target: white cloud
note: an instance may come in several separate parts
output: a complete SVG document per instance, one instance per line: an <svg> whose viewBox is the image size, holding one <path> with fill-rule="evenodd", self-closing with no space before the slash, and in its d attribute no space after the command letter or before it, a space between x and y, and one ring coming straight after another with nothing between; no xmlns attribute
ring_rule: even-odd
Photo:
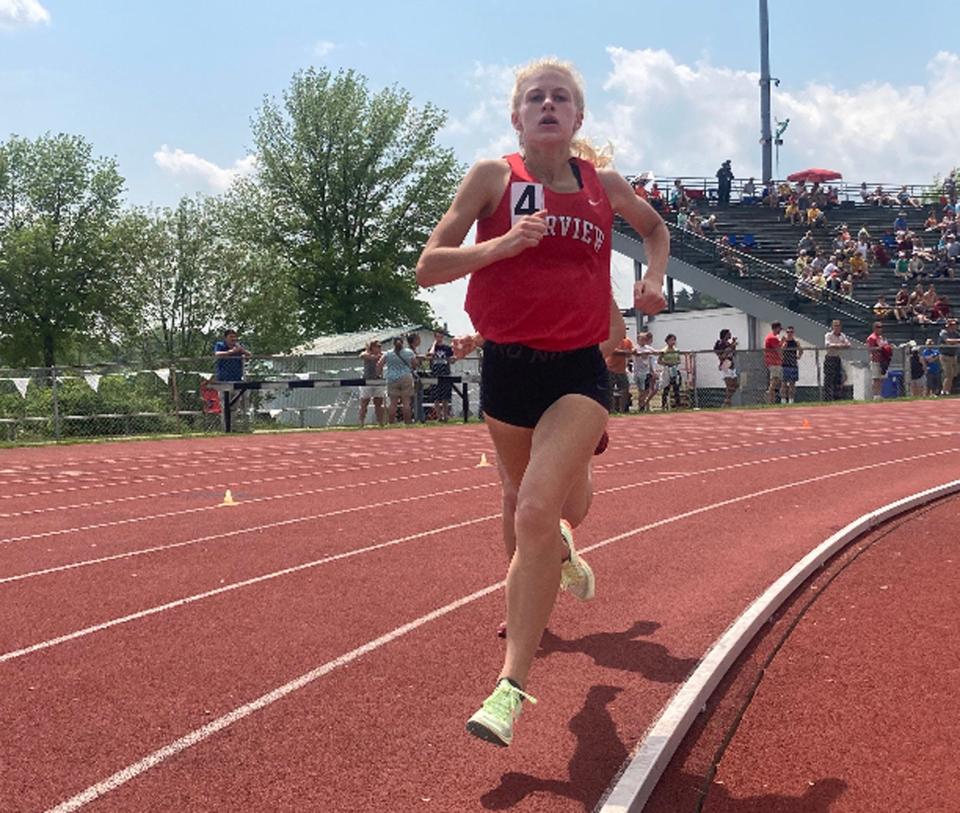
<svg viewBox="0 0 960 813"><path fill-rule="evenodd" d="M313 51L315 56L322 58L326 56L337 47L336 43L327 40L323 40L317 42L314 46Z"/></svg>
<svg viewBox="0 0 960 813"><path fill-rule="evenodd" d="M663 50L632 51L610 47L612 69L605 84L607 105L593 101L595 116L589 117L585 128L613 141L620 170L652 169L659 175L713 175L722 160L731 157L737 176L760 175L759 74L712 65L706 61L684 66ZM772 113L779 119L791 119L780 155L780 176L814 164L842 170L847 181L928 182L955 164L955 134L960 131L960 106L956 106L956 89L960 76L960 56L941 51L927 63L927 81L921 86L896 87L888 83L872 83L846 89L812 82L802 87L773 89Z"/></svg>
<svg viewBox="0 0 960 813"><path fill-rule="evenodd" d="M0 29L8 29L50 22L51 16L48 10L37 0L0 0Z"/></svg>
<svg viewBox="0 0 960 813"><path fill-rule="evenodd" d="M174 175L181 177L188 181L198 182L203 188L216 192L224 192L237 177L252 173L256 167L256 156L250 155L235 162L233 167L223 168L192 153L186 152L179 148L172 150L165 144L153 156L158 166Z"/></svg>

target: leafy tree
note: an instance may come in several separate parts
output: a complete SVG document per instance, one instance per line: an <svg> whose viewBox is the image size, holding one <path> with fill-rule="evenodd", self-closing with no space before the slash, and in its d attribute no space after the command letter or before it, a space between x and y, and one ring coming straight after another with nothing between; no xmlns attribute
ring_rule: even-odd
<svg viewBox="0 0 960 813"><path fill-rule="evenodd" d="M94 158L91 145L78 135L44 135L33 141L15 136L0 144L0 334L5 334L4 349L17 355L15 361L53 366L60 352L74 338L96 332L98 315L108 311L117 267L112 251L112 231L118 218L123 181L112 158Z"/></svg>
<svg viewBox="0 0 960 813"><path fill-rule="evenodd" d="M258 159L256 176L238 183L231 194L233 208L245 212L247 237L286 263L302 329L308 333L354 331L391 323L430 321L429 307L418 298L413 269L428 233L447 208L463 171L449 149L438 146L435 137L445 121L445 113L430 104L415 109L409 93L394 86L372 94L364 78L351 70L332 74L324 69L311 69L296 73L281 102L266 98L252 125Z"/></svg>

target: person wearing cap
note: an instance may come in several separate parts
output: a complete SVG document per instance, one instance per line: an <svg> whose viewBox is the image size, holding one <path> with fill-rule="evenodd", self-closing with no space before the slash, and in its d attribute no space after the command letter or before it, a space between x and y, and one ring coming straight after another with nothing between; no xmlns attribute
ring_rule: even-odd
<svg viewBox="0 0 960 813"><path fill-rule="evenodd" d="M732 171L730 159L726 159L716 173L718 181L718 205L724 207L729 206L732 183L735 177Z"/></svg>

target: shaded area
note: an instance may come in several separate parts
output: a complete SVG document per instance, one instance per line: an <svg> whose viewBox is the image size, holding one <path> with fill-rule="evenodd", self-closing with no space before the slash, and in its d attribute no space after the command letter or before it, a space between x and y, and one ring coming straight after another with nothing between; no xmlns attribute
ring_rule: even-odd
<svg viewBox="0 0 960 813"><path fill-rule="evenodd" d="M652 635L661 626L656 622L639 620L624 632L606 632L592 633L576 639L564 639L546 629L536 658L544 658L557 653L582 653L591 657L596 665L625 671L638 672L651 681L666 683L678 683L685 679L700 662L695 658L676 658L661 644L636 639L640 636Z"/></svg>
<svg viewBox="0 0 960 813"><path fill-rule="evenodd" d="M629 753L617 735L616 726L606 706L624 689L616 686L594 685L589 690L584 707L571 720L567 728L577 737L577 744L568 765L568 780L541 778L518 772L508 772L502 775L500 785L484 794L480 800L484 808L491 810L509 809L530 795L540 793L561 797L582 803L585 811L591 811L606 789L610 774L626 761Z"/></svg>
<svg viewBox="0 0 960 813"><path fill-rule="evenodd" d="M766 794L747 797L740 799L732 797L724 786L717 784L712 784L708 803L700 809L705 813L829 813L834 803L846 791L847 785L842 779L830 777L815 782L801 796L792 796L777 794Z"/></svg>

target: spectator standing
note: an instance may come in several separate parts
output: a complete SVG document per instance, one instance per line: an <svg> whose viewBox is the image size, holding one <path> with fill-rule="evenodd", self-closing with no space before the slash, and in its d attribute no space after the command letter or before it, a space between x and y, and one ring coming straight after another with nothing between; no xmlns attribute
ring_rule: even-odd
<svg viewBox="0 0 960 813"><path fill-rule="evenodd" d="M359 420L359 427L364 427L368 408L371 400L373 401L376 420L379 425L384 426L386 419L385 399L387 394L386 386L366 383L360 389ZM382 355L382 347L379 340L374 339L367 343L365 350L359 354L363 364L363 376L366 382L380 378L379 368Z"/></svg>
<svg viewBox="0 0 960 813"><path fill-rule="evenodd" d="M746 205L751 205L756 204L758 200L755 181L755 177L750 177L741 190L741 204Z"/></svg>
<svg viewBox="0 0 960 813"><path fill-rule="evenodd" d="M824 342L826 350L823 366L823 397L825 401L839 400L842 396L843 376L843 368L840 354L842 350L850 347L851 343L842 331L842 325L840 320L832 320L831 329L825 336Z"/></svg>
<svg viewBox="0 0 960 813"><path fill-rule="evenodd" d="M404 347L403 337L396 337L393 343L393 349L382 356L379 362L378 377L386 378L389 403L388 410L388 421L395 424L397 417L397 410L400 409L405 423L410 424L413 418L414 380L414 373L417 363L414 351Z"/></svg>
<svg viewBox="0 0 960 813"><path fill-rule="evenodd" d="M667 410L671 400L669 396L672 391L673 396L672 400L673 408L679 408L681 404L680 392L682 380L680 368L681 360L681 353L676 347L677 337L673 334L668 334L665 339L666 345L660 352L658 361L662 367L662 374L661 385L662 389L661 402L661 410Z"/></svg>
<svg viewBox="0 0 960 813"><path fill-rule="evenodd" d="M920 349L915 341L911 340L908 344L909 352L909 361L910 393L912 397L923 397L926 393L926 388L925 383L926 371Z"/></svg>
<svg viewBox="0 0 960 813"><path fill-rule="evenodd" d="M718 358L721 375L724 380L725 390L723 405L727 407L732 406L732 397L739 387L739 375L736 365L736 356L737 338L733 337L729 329L721 329L718 340L714 346L714 351Z"/></svg>
<svg viewBox="0 0 960 813"><path fill-rule="evenodd" d="M234 329L226 329L223 334L223 338L214 343L213 350L215 361L214 380L219 383L241 382L244 378L245 368L245 360L250 358L251 354L239 341L238 332ZM221 412L222 423L226 428L226 412L234 403L229 392L222 392L223 408ZM246 391L242 391L239 397L240 408L240 414L246 415L248 406Z"/></svg>
<svg viewBox="0 0 960 813"><path fill-rule="evenodd" d="M951 318L947 320L945 328L939 332L939 340L943 374L943 379L941 395L951 395L954 381L957 374L957 349L960 344L960 332L957 328L957 319Z"/></svg>
<svg viewBox="0 0 960 813"><path fill-rule="evenodd" d="M787 326L786 335L782 342L782 381L781 394L783 403L793 403L795 399L796 386L799 378L799 359L803 354L803 350L795 336L795 330L794 326Z"/></svg>
<svg viewBox="0 0 960 813"><path fill-rule="evenodd" d="M727 207L730 202L732 183L735 177L732 171L730 159L726 159L716 173L718 184L718 205L721 207Z"/></svg>
<svg viewBox="0 0 960 813"><path fill-rule="evenodd" d="M622 413L628 411L629 388L629 377L627 373L627 367L628 359L634 356L634 345L626 335L605 360L607 367L612 397L610 407L611 412Z"/></svg>
<svg viewBox="0 0 960 813"><path fill-rule="evenodd" d="M866 344L870 349L870 368L872 383L872 392L874 400L879 400L881 396L882 383L892 356L892 348L883 335L883 323L878 321L873 324L873 332L867 337Z"/></svg>
<svg viewBox="0 0 960 813"><path fill-rule="evenodd" d="M783 341L782 336L782 326L780 322L772 322L770 332L764 339L764 363L768 373L768 389L766 395L767 403L771 404L776 402L781 396L781 388L783 379L782 358Z"/></svg>
<svg viewBox="0 0 960 813"><path fill-rule="evenodd" d="M648 404L657 391L657 370L656 361L657 353L652 346L653 337L651 331L642 331L638 333L634 362L634 379L638 392L638 411L643 412L648 410Z"/></svg>
<svg viewBox="0 0 960 813"><path fill-rule="evenodd" d="M926 374L926 395L933 397L939 395L942 391L942 372L941 353L939 348L934 345L933 339L927 339L924 347L921 353L921 356Z"/></svg>
<svg viewBox="0 0 960 813"><path fill-rule="evenodd" d="M430 366L430 373L432 377L451 376L451 366L454 360L454 351L452 346L446 343L447 335L441 330L435 330L434 335L434 341L427 355ZM451 411L452 385L451 381L440 381L431 387L425 397L433 401L435 415L440 421L445 422L449 419Z"/></svg>

